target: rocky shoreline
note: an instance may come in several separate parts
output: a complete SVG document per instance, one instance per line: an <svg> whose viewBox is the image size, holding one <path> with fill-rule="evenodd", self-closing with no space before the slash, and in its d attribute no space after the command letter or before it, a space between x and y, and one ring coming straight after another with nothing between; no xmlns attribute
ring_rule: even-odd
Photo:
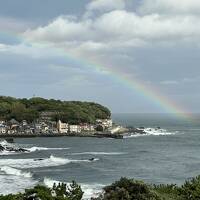
<svg viewBox="0 0 200 200"><path fill-rule="evenodd" d="M28 152L26 153L30 152L30 151L24 148L13 146L9 143L5 144L4 145L0 144L0 152L4 152L19 153L23 153Z"/></svg>
<svg viewBox="0 0 200 200"><path fill-rule="evenodd" d="M114 133L108 132L90 132L72 133L59 134L61 133L53 134L54 133L39 134L23 134L19 132L20 133L10 134L2 134L1 133L0 138L23 138L40 137L84 137L103 138L109 138L118 139L122 139L127 136L132 135L132 136L137 135L146 135L151 131L158 131L163 132L163 129L159 128L161 127L151 128L147 128L141 127L137 128L131 127L126 127L128 128L124 128L124 129Z"/></svg>
<svg viewBox="0 0 200 200"><path fill-rule="evenodd" d="M76 134L78 133L74 134L73 133L71 134L19 134L21 133L17 134L3 134L5 135L1 134L0 137L1 138L23 138L40 137L88 137L105 138L110 138L123 139L123 134L119 133L121 134L112 134L104 132L100 132L102 133L82 133Z"/></svg>

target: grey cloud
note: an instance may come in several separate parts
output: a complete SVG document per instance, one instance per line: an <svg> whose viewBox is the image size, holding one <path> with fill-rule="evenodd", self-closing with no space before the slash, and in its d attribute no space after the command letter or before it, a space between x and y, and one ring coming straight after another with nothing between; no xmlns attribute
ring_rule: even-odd
<svg viewBox="0 0 200 200"><path fill-rule="evenodd" d="M143 0L142 4L141 5L138 10L143 14L155 13L166 14L175 14L175 15L179 14L183 15L184 14L200 14L200 2L197 0L182 0L181 2L178 0L149 0Z"/></svg>
<svg viewBox="0 0 200 200"><path fill-rule="evenodd" d="M132 89L127 88L114 77L116 72L133 80L138 79L144 84L154 86L165 96L193 110L199 108L198 103L200 99L199 92L200 71L199 66L200 17L198 13L200 9L199 4L196 0L182 0L181 7L177 0L161 1L155 0L131 1L124 1L126 6L118 4L107 6L112 0L106 1L102 0L90 1L65 1L61 0L59 4L52 0L40 1L36 0L27 5L27 1L19 0L15 12L10 12L12 0L8 0L7 8L1 13L5 16L16 19L16 23L21 17L22 24L17 23L13 30L10 25L6 27L6 19L1 22L3 28L19 33L26 29L20 36L21 43L0 36L0 65L1 75L8 78L7 91L1 86L1 91L6 94L17 95L31 95L35 93L42 96L69 99L93 100L107 105L117 112L121 112L120 103L124 105L123 112L161 112L160 108L144 98ZM18 10L20 5L26 10L20 14ZM31 24L24 24L26 18ZM196 102L187 96L194 96ZM29 6L33 6L32 10L28 12ZM47 2L49 9L45 10ZM92 15L87 15L89 10ZM97 2L103 4L98 6ZM14 87L18 92L14 92ZM37 8L39 8L37 17ZM100 70L95 68L99 66Z"/></svg>

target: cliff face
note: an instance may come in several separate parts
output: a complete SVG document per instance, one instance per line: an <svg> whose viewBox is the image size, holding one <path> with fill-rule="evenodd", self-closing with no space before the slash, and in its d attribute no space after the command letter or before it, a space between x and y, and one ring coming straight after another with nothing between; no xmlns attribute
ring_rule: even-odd
<svg viewBox="0 0 200 200"><path fill-rule="evenodd" d="M62 121L66 121L71 123L71 124L75 123L79 123L83 122L92 123L98 118L103 119L110 118L111 114L110 110L104 106L97 103L92 102L70 101L64 101L52 99L46 99L38 97L29 99L24 98L22 99L17 99L17 98L1 96L0 99L0 118L3 119L9 120L14 117L17 121L21 121L25 119L30 122L40 117L46 117L53 120L61 119Z"/></svg>

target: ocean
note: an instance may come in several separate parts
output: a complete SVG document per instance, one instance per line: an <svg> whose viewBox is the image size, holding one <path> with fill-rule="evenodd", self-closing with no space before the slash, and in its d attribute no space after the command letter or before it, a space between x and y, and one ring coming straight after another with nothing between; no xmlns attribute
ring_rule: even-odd
<svg viewBox="0 0 200 200"><path fill-rule="evenodd" d="M139 179L153 184L170 183L182 184L184 181L200 174L200 116L196 115L193 120L183 120L163 114L114 114L113 119L115 122L123 125L148 128L148 135L130 135L123 139L97 138L61 137L29 138L18 138L14 139L15 143L13 145L29 149L31 153L17 153L2 152L0 155L0 193L5 194L21 192L26 188L30 188L39 183L50 186L55 182L64 182L69 183L74 180L81 185L84 192L84 199L89 199L92 195L96 195L103 187L117 180L121 177L125 177ZM3 139L1 145L8 145ZM88 160L94 157L94 160ZM159 127L162 129L155 129Z"/></svg>

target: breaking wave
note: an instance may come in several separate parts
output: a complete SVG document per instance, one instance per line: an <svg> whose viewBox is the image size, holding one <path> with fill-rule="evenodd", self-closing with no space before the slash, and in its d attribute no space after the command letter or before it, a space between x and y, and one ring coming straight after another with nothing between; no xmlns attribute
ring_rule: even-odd
<svg viewBox="0 0 200 200"><path fill-rule="evenodd" d="M23 148L22 149L19 145L10 143L5 140L1 140L0 143L0 155L11 155L16 154L27 153L28 151L27 149Z"/></svg>
<svg viewBox="0 0 200 200"><path fill-rule="evenodd" d="M3 166L5 167L1 167L1 169L0 167L1 171L6 172L4 173L10 175L21 176L27 178L31 178L32 176L33 175L29 172L24 172L21 170L7 166Z"/></svg>
<svg viewBox="0 0 200 200"><path fill-rule="evenodd" d="M27 148L27 150L31 151L29 152L41 151L54 150L67 150L71 148L52 148L42 147L38 147L34 146L34 147Z"/></svg>
<svg viewBox="0 0 200 200"><path fill-rule="evenodd" d="M10 194L15 194L20 192L24 192L25 189L31 188L35 186L38 182L32 178L28 178L21 176L2 174L0 176L0 183L1 181L0 188L0 194L5 194L3 195Z"/></svg>
<svg viewBox="0 0 200 200"><path fill-rule="evenodd" d="M100 160L97 158L93 159L92 161L88 160L74 160L65 158L57 157L56 157L52 155L48 158L40 158L22 159L0 159L0 166L6 166L23 169L24 168L33 168L50 167L64 165L71 163L92 162Z"/></svg>
<svg viewBox="0 0 200 200"><path fill-rule="evenodd" d="M141 134L139 133L128 133L123 136L123 138L141 137L148 136L161 136L174 135L178 132L177 131L173 132L170 132L165 129L157 128L146 128L142 129L138 128L138 130L142 130L145 132Z"/></svg>
<svg viewBox="0 0 200 200"><path fill-rule="evenodd" d="M127 153L125 152L82 152L78 153L70 153L70 155L123 155Z"/></svg>
<svg viewBox="0 0 200 200"><path fill-rule="evenodd" d="M4 146L8 145L12 145L5 140L1 140L0 143L0 145Z"/></svg>
<svg viewBox="0 0 200 200"><path fill-rule="evenodd" d="M88 200L92 198L90 197L96 197L102 192L102 188L106 185L94 183L92 184L87 184L81 183L78 185L80 185L84 193L83 196L83 200ZM48 187L52 188L54 183L58 184L60 182L58 181L47 178L44 178L44 184ZM65 183L69 186L70 183Z"/></svg>
<svg viewBox="0 0 200 200"><path fill-rule="evenodd" d="M0 155L8 155L24 153L29 153L37 151L43 151L54 150L52 151L57 150L67 150L71 148L54 148L40 147L34 146L29 148L25 147L21 147L21 145L8 143L6 140L2 140L1 142L0 140L0 146L5 149L1 151L0 150ZM19 149L23 149L25 151L19 151Z"/></svg>
<svg viewBox="0 0 200 200"><path fill-rule="evenodd" d="M9 166L2 166L0 169L1 174L0 175L0 183L1 181L0 188L0 194L5 194L3 195L12 194L10 193L15 194L20 192L24 192L25 189L31 188L35 186L38 182L38 181L33 179L32 176L33 175L29 172L23 171L19 169L14 168Z"/></svg>

